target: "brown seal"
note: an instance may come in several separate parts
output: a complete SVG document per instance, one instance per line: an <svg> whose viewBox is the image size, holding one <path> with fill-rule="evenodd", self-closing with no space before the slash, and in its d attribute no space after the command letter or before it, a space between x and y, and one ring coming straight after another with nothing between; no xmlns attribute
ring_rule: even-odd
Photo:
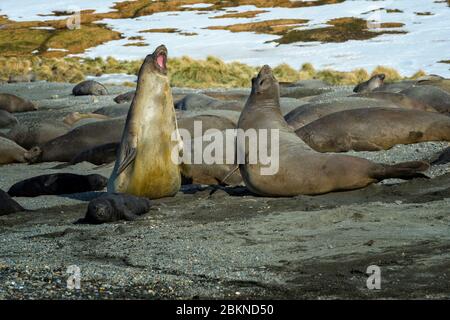
<svg viewBox="0 0 450 320"><path fill-rule="evenodd" d="M73 112L64 117L63 122L68 125L72 126L80 120L83 119L98 119L102 120L111 119L110 117L105 115L94 113L87 113Z"/></svg>
<svg viewBox="0 0 450 320"><path fill-rule="evenodd" d="M345 152L350 150L361 151L373 151L389 149L398 144L410 144L429 141L450 141L450 117L437 113L414 110L383 108L370 108L342 111L328 115L301 128L296 131L297 135L306 143L315 150L321 152Z"/></svg>
<svg viewBox="0 0 450 320"><path fill-rule="evenodd" d="M252 91L240 118L238 127L244 130L253 129L274 129L279 131L279 169L276 173L269 175L262 175L261 170L264 166L260 161L253 163L248 162L248 148L241 145L237 147L245 151L246 162L240 165L240 170L246 186L253 192L259 195L270 196L293 196L303 194L311 195L325 193L333 191L357 189L387 178L393 178L410 179L423 176L419 171L427 169L428 165L423 162L413 162L390 165L378 164L361 158L344 155L337 155L317 153L301 141L282 116L279 103L279 87L270 67L264 66L256 78L252 80ZM269 143L268 147L271 151L274 147Z"/></svg>
<svg viewBox="0 0 450 320"><path fill-rule="evenodd" d="M32 121L34 122L22 123L15 126L8 132L7 137L23 147L29 149L35 146L43 144L49 141L65 134L71 129L64 124L56 121Z"/></svg>
<svg viewBox="0 0 450 320"><path fill-rule="evenodd" d="M396 106L407 109L418 110L433 112L437 112L436 109L423 102L410 98L404 94L399 93L389 92L374 91L372 92L359 93L349 96L352 97L361 97L375 99L384 101L395 104ZM387 105L382 107L388 107Z"/></svg>
<svg viewBox="0 0 450 320"><path fill-rule="evenodd" d="M443 90L438 87L433 86L429 85L422 85L418 86L413 86L400 92L412 99L413 99L430 106L437 110L439 112L445 114L450 115L450 94Z"/></svg>
<svg viewBox="0 0 450 320"><path fill-rule="evenodd" d="M21 162L21 163L26 162L25 157L27 150L23 148L17 144L13 141L2 137L0 137L0 165L4 164L8 164L12 163Z"/></svg>
<svg viewBox="0 0 450 320"><path fill-rule="evenodd" d="M38 109L36 105L31 102L14 95L10 94L9 94L4 93L0 94L0 109L7 111L11 113L20 112L34 111Z"/></svg>
<svg viewBox="0 0 450 320"><path fill-rule="evenodd" d="M166 64L167 60L167 50L165 46L161 45L151 54L146 57L139 71L136 93L128 114L116 163L108 185L108 192L117 192L146 197L152 199L175 195L181 187L180 165L173 161L172 154L175 150L181 151L182 144L178 134L177 123ZM178 136L176 140L171 139L174 135Z"/></svg>

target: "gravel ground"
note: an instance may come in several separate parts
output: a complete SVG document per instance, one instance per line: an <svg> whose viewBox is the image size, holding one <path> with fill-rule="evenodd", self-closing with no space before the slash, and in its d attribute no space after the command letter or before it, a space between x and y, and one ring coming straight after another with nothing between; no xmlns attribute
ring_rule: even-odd
<svg viewBox="0 0 450 320"><path fill-rule="evenodd" d="M136 221L94 225L76 224L85 214L88 201L103 193L97 192L60 196L48 196L15 199L28 211L0 217L0 299L98 299L137 298L142 299L219 298L247 299L252 298L304 298L311 299L362 298L450 298L450 214L450 168L449 164L431 167L426 173L433 179L418 179L405 182L390 180L359 190L335 193L312 197L302 196L286 199L255 197L242 187L235 188L186 186L174 197L154 201L151 211ZM0 92L10 92L37 101L42 111L18 114L19 121L31 121L42 118L59 120L72 111L92 111L101 107L115 104L112 99L118 94L129 91L129 87L109 86L110 95L101 97L72 97L70 84L34 83L30 84L9 84L0 86ZM96 173L109 176L113 165L100 166L84 163L62 169L54 169L60 163L44 163L35 165L17 164L2 166L0 170L0 188L6 190L14 183L36 175L55 172ZM379 152L348 152L353 155L384 163L418 160L433 160L439 152L447 147L449 143L421 143ZM381 268L381 290L368 290L366 268L374 264ZM77 265L81 271L81 290L67 290L67 267ZM174 89L175 94L182 95L193 90Z"/></svg>

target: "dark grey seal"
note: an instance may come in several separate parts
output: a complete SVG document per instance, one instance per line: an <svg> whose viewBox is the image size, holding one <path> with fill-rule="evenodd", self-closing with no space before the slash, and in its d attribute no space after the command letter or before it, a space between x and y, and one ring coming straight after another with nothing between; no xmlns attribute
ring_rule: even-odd
<svg viewBox="0 0 450 320"><path fill-rule="evenodd" d="M0 128L7 128L15 125L18 124L18 121L16 117L9 112L5 110L0 109Z"/></svg>
<svg viewBox="0 0 450 320"><path fill-rule="evenodd" d="M135 95L135 90L122 94L121 94L114 98L114 101L119 104L123 103L130 102L132 101Z"/></svg>
<svg viewBox="0 0 450 320"><path fill-rule="evenodd" d="M72 91L73 95L77 96L88 95L106 95L109 93L108 92L104 85L96 81L91 80L87 80L80 83L75 86Z"/></svg>
<svg viewBox="0 0 450 320"><path fill-rule="evenodd" d="M151 206L151 202L149 199L126 194L110 193L93 200L89 203L85 218L85 219L80 222L85 223L98 224L123 220L131 221L148 212Z"/></svg>
<svg viewBox="0 0 450 320"><path fill-rule="evenodd" d="M24 180L15 184L9 189L8 194L13 197L34 197L42 195L50 195L71 194L92 191L96 191L104 189L106 187L108 179L98 174L84 175L80 175L68 173L57 173L55 174L51 174L43 175Z"/></svg>
<svg viewBox="0 0 450 320"><path fill-rule="evenodd" d="M357 93L370 92L380 87L384 84L385 74L376 74L367 81L361 83L356 86L353 90L353 92Z"/></svg>
<svg viewBox="0 0 450 320"><path fill-rule="evenodd" d="M0 189L0 216L22 211L25 211L25 209L10 197L7 193Z"/></svg>

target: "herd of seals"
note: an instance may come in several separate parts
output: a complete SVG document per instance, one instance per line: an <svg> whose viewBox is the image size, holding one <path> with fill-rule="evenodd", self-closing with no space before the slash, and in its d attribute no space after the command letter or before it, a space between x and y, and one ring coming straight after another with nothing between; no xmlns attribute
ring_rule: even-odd
<svg viewBox="0 0 450 320"><path fill-rule="evenodd" d="M299 195L311 195L362 188L385 179L396 178L401 179L428 178L424 173L431 165L423 161L406 162L389 165L377 163L355 156L338 153L350 151L375 151L391 149L394 145L433 141L450 141L450 80L433 75L418 79L385 83L385 74L378 74L367 81L356 86L352 92L340 91L318 80L283 83L278 82L269 66L264 66L252 81L251 91L241 89L230 92L209 92L174 95L170 86L167 67L167 49L163 44L146 57L139 71L136 90L123 93L113 99L116 104L85 113L73 112L66 114L61 121L19 121L13 114L20 112L35 112L40 107L35 103L11 94L0 94L0 165L19 163L64 162L55 168L64 168L85 161L98 165L115 164L110 179L99 175L81 175L62 173L37 176L17 183L7 192L0 190L0 215L26 210L12 197L33 197L52 194L57 195L102 190L107 186L107 193L89 203L84 223L100 223L121 220L132 220L150 210L151 200L175 195L183 184L243 185L255 195L273 197L289 197ZM211 128L220 131L238 129L279 130L279 170L273 175L261 175L261 169L265 163L248 163L248 146L234 141L235 152L241 148L245 156L245 163L210 164L175 163L171 157L174 150L181 156L193 152L185 147L195 145L195 139L202 139ZM108 89L98 81L88 80L77 84L72 91L73 96L95 96L108 95ZM448 149L431 164L447 163L450 159ZM191 135L191 141L183 141L179 129L187 130ZM197 132L194 128L194 122L202 122L202 132ZM299 98L306 103L298 105Z"/></svg>

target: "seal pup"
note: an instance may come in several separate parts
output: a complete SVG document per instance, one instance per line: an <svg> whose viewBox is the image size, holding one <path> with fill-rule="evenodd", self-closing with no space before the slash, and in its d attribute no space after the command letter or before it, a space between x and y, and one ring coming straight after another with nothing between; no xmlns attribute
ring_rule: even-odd
<svg viewBox="0 0 450 320"><path fill-rule="evenodd" d="M238 123L238 128L245 130L252 129L274 129L279 131L279 169L276 173L269 175L261 175L261 169L265 166L258 162L254 164L247 161L249 148L238 145L245 153L246 163L238 165L244 181L249 190L256 194L264 196L288 196L321 194L333 191L358 189L387 178L411 179L425 176L417 171L424 171L430 166L423 162L410 162L393 165L378 164L358 157L317 153L304 143L287 124L281 113L279 103L279 86L269 66L263 66L257 77L252 79L252 90ZM270 142L267 146L272 149Z"/></svg>
<svg viewBox="0 0 450 320"><path fill-rule="evenodd" d="M372 151L387 150L398 144L410 144L431 141L450 141L450 117L437 113L415 110L384 108L371 108L367 109L358 109L342 111L328 115L296 130L296 134L306 143L315 150L321 152L344 152L352 150L359 151Z"/></svg>
<svg viewBox="0 0 450 320"><path fill-rule="evenodd" d="M0 189L0 216L22 211L25 211L25 209L8 195L7 193Z"/></svg>
<svg viewBox="0 0 450 320"><path fill-rule="evenodd" d="M93 200L89 203L85 217L81 222L83 223L98 224L122 220L133 221L150 210L151 206L151 202L149 199L125 194L109 193L111 194L105 194Z"/></svg>
<svg viewBox="0 0 450 320"><path fill-rule="evenodd" d="M103 120L98 122L90 123L75 128L65 134L47 142L34 147L27 152L26 157L27 161L31 163L59 161L62 162L69 162L79 153L90 148L108 143L120 142L125 123L125 119L113 119L111 120Z"/></svg>
<svg viewBox="0 0 450 320"><path fill-rule="evenodd" d="M107 184L107 178L97 174L86 175L82 175L67 173L57 173L53 174L49 174L37 176L29 179L24 180L15 184L9 189L8 194L13 197L36 197L42 195L52 195L71 194L92 191L98 191L104 189Z"/></svg>
<svg viewBox="0 0 450 320"><path fill-rule="evenodd" d="M99 96L100 95L108 95L108 91L104 85L96 81L92 80L85 80L87 81L83 81L78 84L72 89L72 93L74 96L93 95Z"/></svg>
<svg viewBox="0 0 450 320"><path fill-rule="evenodd" d="M26 100L14 95L5 93L1 93L3 94L0 94L0 109L13 113L20 112L35 111L38 109L36 105L30 101Z"/></svg>
<svg viewBox="0 0 450 320"><path fill-rule="evenodd" d="M26 162L26 157L27 150L23 148L11 140L6 138L0 137L0 165L4 164L17 163L17 162L22 163Z"/></svg>
<svg viewBox="0 0 450 320"><path fill-rule="evenodd" d="M182 144L179 136L176 117L166 65L167 59L167 48L162 44L151 54L146 57L139 71L136 93L130 108L127 118L116 163L108 184L108 192L117 193L125 193L153 199L176 195L181 185L180 166L172 160L172 153L177 150L181 154ZM172 140L173 133L177 136L177 141Z"/></svg>
<svg viewBox="0 0 450 320"><path fill-rule="evenodd" d="M3 128L7 128L15 125L18 124L18 121L16 117L7 111L5 110L0 109L0 129Z"/></svg>
<svg viewBox="0 0 450 320"><path fill-rule="evenodd" d="M384 84L385 76L385 74L377 74L373 76L368 80L357 85L353 90L353 92L357 93L370 92L380 87Z"/></svg>

